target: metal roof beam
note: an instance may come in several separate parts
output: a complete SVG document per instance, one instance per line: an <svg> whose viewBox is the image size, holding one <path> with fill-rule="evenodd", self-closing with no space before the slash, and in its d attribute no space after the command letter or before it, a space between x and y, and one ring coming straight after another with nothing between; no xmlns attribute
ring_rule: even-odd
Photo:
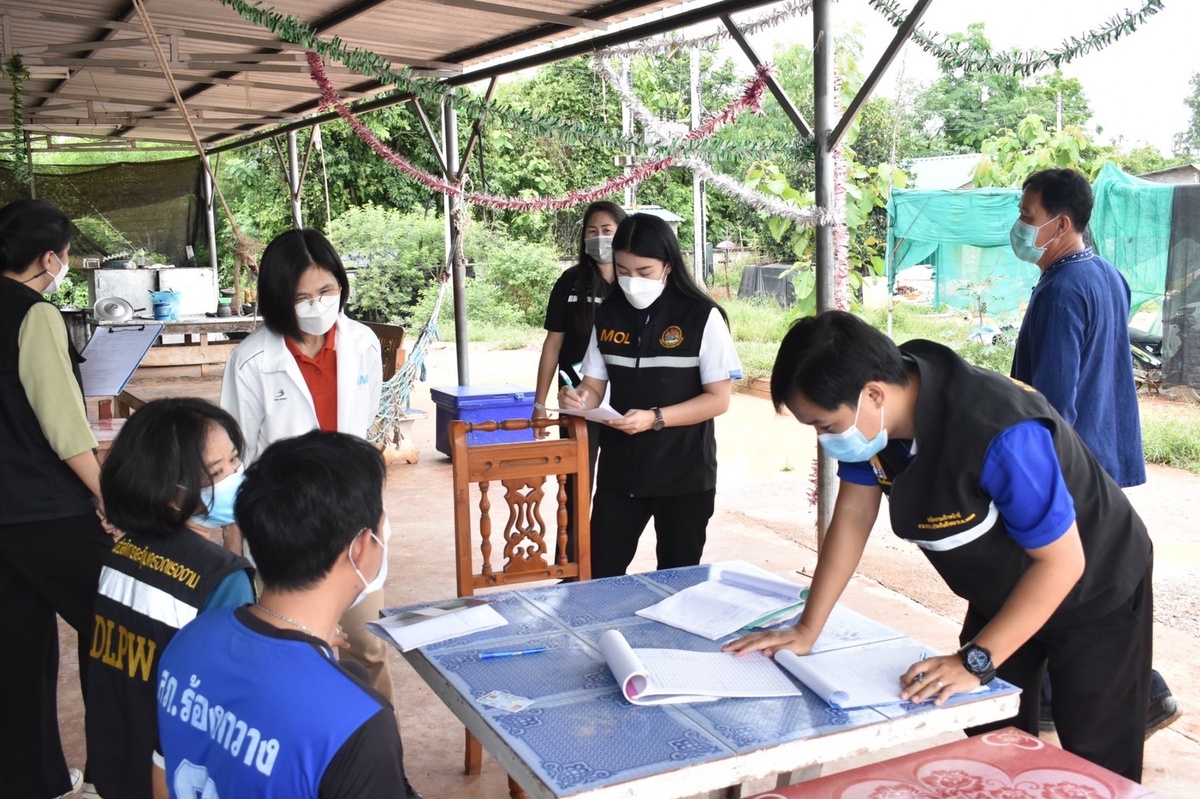
<svg viewBox="0 0 1200 799"><path fill-rule="evenodd" d="M800 112L795 106L784 89L770 72L764 72L766 84L786 115L803 138L811 139L813 135L811 127ZM763 63L740 30L729 15L722 15L720 19L734 40L752 64L757 68L761 68Z"/></svg>
<svg viewBox="0 0 1200 799"><path fill-rule="evenodd" d="M443 5L538 21L566 27L579 27L602 31L607 31L610 27L608 23L576 16L557 14L478 0L431 0L429 1Z"/></svg>

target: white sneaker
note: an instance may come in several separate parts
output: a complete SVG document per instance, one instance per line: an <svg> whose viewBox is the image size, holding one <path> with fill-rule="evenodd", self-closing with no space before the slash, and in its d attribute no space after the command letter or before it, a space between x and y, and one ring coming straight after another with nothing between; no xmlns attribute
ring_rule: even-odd
<svg viewBox="0 0 1200 799"><path fill-rule="evenodd" d="M81 796L80 794L81 799L102 799L102 798L93 784L84 782L83 786Z"/></svg>
<svg viewBox="0 0 1200 799"><path fill-rule="evenodd" d="M73 768L69 768L69 774L71 781L71 787L69 791L60 795L55 799L67 799L78 796L82 790L84 785L83 773L79 769Z"/></svg>

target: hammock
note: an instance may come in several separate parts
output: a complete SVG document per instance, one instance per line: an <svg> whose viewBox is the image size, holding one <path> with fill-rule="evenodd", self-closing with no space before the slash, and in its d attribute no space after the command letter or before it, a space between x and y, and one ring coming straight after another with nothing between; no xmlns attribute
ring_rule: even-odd
<svg viewBox="0 0 1200 799"><path fill-rule="evenodd" d="M383 383L378 413L368 433L368 440L376 446L390 445L399 448L410 422L422 416L424 412L410 408L411 394L414 381L426 381L425 355L431 342L440 339L436 324L450 279L443 279L429 321L422 326L409 356L393 377Z"/></svg>

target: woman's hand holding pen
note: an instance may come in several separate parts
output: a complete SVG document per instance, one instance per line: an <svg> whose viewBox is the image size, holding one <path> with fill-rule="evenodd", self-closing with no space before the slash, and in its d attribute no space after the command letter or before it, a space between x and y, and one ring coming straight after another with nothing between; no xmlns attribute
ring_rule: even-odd
<svg viewBox="0 0 1200 799"><path fill-rule="evenodd" d="M914 663L900 678L901 689L900 694L901 699L915 703L919 703L932 698L935 705L940 705L954 694L967 692L976 689L980 684L979 679L967 670L958 655L931 657Z"/></svg>
<svg viewBox="0 0 1200 799"><path fill-rule="evenodd" d="M588 390L582 387L574 388L569 385L565 385L560 388L558 396L558 404L560 408L581 409L586 409L586 403L589 396Z"/></svg>
<svg viewBox="0 0 1200 799"><path fill-rule="evenodd" d="M776 630L753 633L726 644L722 647L722 651L733 653L740 656L755 651L761 651L768 657L772 657L777 651L788 650L798 655L805 655L810 653L817 636L801 621L794 626Z"/></svg>

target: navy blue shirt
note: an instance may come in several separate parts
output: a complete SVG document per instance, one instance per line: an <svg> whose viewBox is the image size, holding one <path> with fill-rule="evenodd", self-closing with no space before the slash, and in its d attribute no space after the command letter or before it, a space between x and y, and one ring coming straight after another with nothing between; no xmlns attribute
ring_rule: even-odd
<svg viewBox="0 0 1200 799"><path fill-rule="evenodd" d="M1045 271L1034 289L1017 340L1011 376L1037 389L1076 431L1102 467L1123 488L1146 482L1139 414L1128 339L1130 290L1123 276L1110 264L1087 249L1060 258Z"/></svg>

